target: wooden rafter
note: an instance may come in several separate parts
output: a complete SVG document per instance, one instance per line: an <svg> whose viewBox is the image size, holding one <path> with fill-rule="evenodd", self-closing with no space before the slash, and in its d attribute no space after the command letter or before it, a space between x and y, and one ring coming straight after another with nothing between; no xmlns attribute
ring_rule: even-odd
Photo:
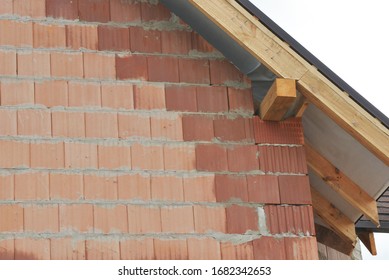
<svg viewBox="0 0 389 280"><path fill-rule="evenodd" d="M344 241L340 236L333 231L323 226L316 223L315 224L315 228L317 241L325 245L342 253L347 255L351 255L355 247L349 242Z"/></svg>
<svg viewBox="0 0 389 280"><path fill-rule="evenodd" d="M369 217L376 226L379 226L379 219L377 205L376 201L359 186L355 183L340 170L334 166L334 165L315 150L309 143L305 143L305 148L308 166L330 186L334 190L353 206L358 209L368 217Z"/></svg>
<svg viewBox="0 0 389 280"><path fill-rule="evenodd" d="M357 236L355 230L354 223L338 209L325 198L315 189L311 186L312 205L316 214L337 234L345 241L354 247L357 240Z"/></svg>
<svg viewBox="0 0 389 280"><path fill-rule="evenodd" d="M375 241L374 234L373 232L361 231L362 232L358 232L357 234L359 238L372 255L377 255L377 251Z"/></svg>
<svg viewBox="0 0 389 280"><path fill-rule="evenodd" d="M277 37L254 17L245 10L234 0L188 0L239 44L269 69L279 77L297 80L297 89L312 103L321 109L339 125L357 139L363 145L379 158L387 165L389 165L389 130L357 104L344 92L338 88L285 43Z"/></svg>

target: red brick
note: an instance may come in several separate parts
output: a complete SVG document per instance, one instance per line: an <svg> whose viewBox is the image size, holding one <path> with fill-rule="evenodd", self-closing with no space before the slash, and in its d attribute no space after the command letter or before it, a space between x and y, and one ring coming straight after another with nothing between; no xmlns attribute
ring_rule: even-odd
<svg viewBox="0 0 389 280"><path fill-rule="evenodd" d="M183 141L182 122L181 116L177 115L166 115L166 118L158 117L151 117L151 133L152 139L174 140L179 141Z"/></svg>
<svg viewBox="0 0 389 280"><path fill-rule="evenodd" d="M319 259L318 254L318 249L317 242L315 237L305 237L303 238L297 237L293 238L286 238L284 239L286 255L286 259L291 260L317 260Z"/></svg>
<svg viewBox="0 0 389 280"><path fill-rule="evenodd" d="M115 56L113 55L108 55L96 53L89 53L85 52L84 55L84 68L85 78L111 79L116 79Z"/></svg>
<svg viewBox="0 0 389 280"><path fill-rule="evenodd" d="M111 233L124 233L128 232L127 213L127 207L124 205L116 205L113 207L107 207L94 205L94 226L96 232L102 232L106 234Z"/></svg>
<svg viewBox="0 0 389 280"><path fill-rule="evenodd" d="M59 216L58 205L36 205L32 206L24 206L24 232L33 232L40 233L45 232L50 233L54 233L59 231L59 219L58 221Z"/></svg>
<svg viewBox="0 0 389 280"><path fill-rule="evenodd" d="M255 208L245 207L243 206L233 205L227 208L226 207L227 227L227 233L238 234L243 234L249 231L258 231L258 216Z"/></svg>
<svg viewBox="0 0 389 280"><path fill-rule="evenodd" d="M166 21L170 19L171 15L170 11L164 6L161 4L145 3L141 3L141 12L142 20L143 22L150 21Z"/></svg>
<svg viewBox="0 0 389 280"><path fill-rule="evenodd" d="M14 200L14 175L0 175L0 200Z"/></svg>
<svg viewBox="0 0 389 280"><path fill-rule="evenodd" d="M199 233L217 232L224 233L226 232L226 212L224 207L210 207L204 206L197 205L193 206L194 212L194 217L195 231Z"/></svg>
<svg viewBox="0 0 389 280"><path fill-rule="evenodd" d="M228 104L227 91L226 87L212 86L208 86L206 87L197 87L196 92L197 90L197 107L199 112L228 112Z"/></svg>
<svg viewBox="0 0 389 280"><path fill-rule="evenodd" d="M197 106L196 87L190 86L168 86L165 88L166 108L169 111L182 111L197 112Z"/></svg>
<svg viewBox="0 0 389 280"><path fill-rule="evenodd" d="M70 174L50 173L49 177L50 183L50 200L79 200L84 199L84 194L83 175L77 174Z"/></svg>
<svg viewBox="0 0 389 280"><path fill-rule="evenodd" d="M311 204L312 202L310 190L310 186L308 176L279 176L278 178L279 184L281 203L290 204Z"/></svg>
<svg viewBox="0 0 389 280"><path fill-rule="evenodd" d="M72 20L74 19L78 19L78 0L46 0L46 11L47 17L60 18Z"/></svg>
<svg viewBox="0 0 389 280"><path fill-rule="evenodd" d="M253 175L251 176L247 176L248 188L248 192L249 202L260 203L276 204L280 204L280 197L277 177L270 175Z"/></svg>
<svg viewBox="0 0 389 280"><path fill-rule="evenodd" d="M102 94L102 106L105 107L119 109L126 109L130 110L134 109L133 84L102 84L101 88Z"/></svg>
<svg viewBox="0 0 389 280"><path fill-rule="evenodd" d="M202 115L182 115L183 133L183 139L186 141L212 141L214 138L214 134L213 117Z"/></svg>
<svg viewBox="0 0 389 280"><path fill-rule="evenodd" d="M247 202L248 200L248 196L246 176L222 175L215 175L215 185L216 201L220 202L233 201L240 201Z"/></svg>
<svg viewBox="0 0 389 280"><path fill-rule="evenodd" d="M151 198L150 176L148 174L147 176L136 174L130 175L124 175L118 176L118 198L121 200L129 200L133 199L142 200L150 200Z"/></svg>
<svg viewBox="0 0 389 280"><path fill-rule="evenodd" d="M163 232L176 233L190 233L194 232L194 228L193 207L191 206L183 206L179 207L165 207L161 208L161 212L162 230Z"/></svg>
<svg viewBox="0 0 389 280"><path fill-rule="evenodd" d="M233 82L243 82L243 75L233 64L226 60L211 60L210 62L210 66L211 84L225 84Z"/></svg>
<svg viewBox="0 0 389 280"><path fill-rule="evenodd" d="M64 145L61 141L61 143L30 143L31 155L31 168L46 168L53 169L64 168Z"/></svg>
<svg viewBox="0 0 389 280"><path fill-rule="evenodd" d="M241 89L228 87L228 91L229 107L230 111L236 112L239 113L248 113L253 114L254 112L254 108L252 90L250 89Z"/></svg>
<svg viewBox="0 0 389 280"><path fill-rule="evenodd" d="M4 15L9 14L7 15L12 15L13 13L13 0L1 0L0 10L0 14ZM1 253L0 255L1 257Z"/></svg>
<svg viewBox="0 0 389 280"><path fill-rule="evenodd" d="M89 260L119 260L120 258L120 254L119 241L117 240L86 240L86 259Z"/></svg>
<svg viewBox="0 0 389 280"><path fill-rule="evenodd" d="M290 147L286 146L259 146L260 170L267 172L281 172L286 173L307 174L307 168L305 152L303 147L299 146Z"/></svg>
<svg viewBox="0 0 389 280"><path fill-rule="evenodd" d="M125 23L132 22L139 22L141 19L141 15L140 4L139 2L131 1L115 0L111 0L110 3L110 13L111 21L116 22L121 22Z"/></svg>
<svg viewBox="0 0 389 280"><path fill-rule="evenodd" d="M0 140L0 155L1 153L0 162L0 167L4 168L21 167L28 167L30 163L30 147L29 143L18 142L14 141Z"/></svg>
<svg viewBox="0 0 389 280"><path fill-rule="evenodd" d="M66 46L70 48L78 50L82 48L92 50L97 50L98 44L98 35L97 26L93 25L66 25Z"/></svg>
<svg viewBox="0 0 389 280"><path fill-rule="evenodd" d="M146 56L136 55L129 55L125 56L116 56L116 62L115 60L116 68L116 76L118 80L134 79L135 80L148 80L148 69L147 60Z"/></svg>
<svg viewBox="0 0 389 280"><path fill-rule="evenodd" d="M193 238L189 238L187 241L188 247L188 251L189 259L192 260L219 260L221 259L221 255L220 244L219 242L212 238L198 239Z"/></svg>
<svg viewBox="0 0 389 280"><path fill-rule="evenodd" d="M161 40L161 32L158 30L146 30L141 27L130 27L130 39L131 37L130 46L132 52L149 53L162 53Z"/></svg>
<svg viewBox="0 0 389 280"><path fill-rule="evenodd" d="M118 138L118 122L116 113L100 112L95 112L91 113L85 113L86 133L86 137L99 138Z"/></svg>
<svg viewBox="0 0 389 280"><path fill-rule="evenodd" d="M15 239L15 260L50 260L50 239L38 239L24 238L22 239Z"/></svg>
<svg viewBox="0 0 389 280"><path fill-rule="evenodd" d="M220 243L222 259L225 260L253 260L254 258L253 246L253 242L252 241L245 243L236 245L231 243Z"/></svg>
<svg viewBox="0 0 389 280"><path fill-rule="evenodd" d="M161 232L161 216L160 209L156 207L146 207L134 205L130 205L128 208L128 217L129 233L134 233L138 234L143 233L157 233Z"/></svg>
<svg viewBox="0 0 389 280"><path fill-rule="evenodd" d="M93 204L65 204L60 206L59 211L60 227L60 231L92 232L94 227L93 220Z"/></svg>
<svg viewBox="0 0 389 280"><path fill-rule="evenodd" d="M184 188L184 200L187 202L197 202L197 201L201 202L205 201L210 202L216 202L215 187L215 175L207 175L205 176L191 177L187 177L183 178Z"/></svg>
<svg viewBox="0 0 389 280"><path fill-rule="evenodd" d="M33 28L33 37L34 35L33 46L35 48L66 48L66 30L64 25L52 25L46 24L34 23Z"/></svg>
<svg viewBox="0 0 389 280"><path fill-rule="evenodd" d="M117 200L118 196L118 192L117 188L118 184L117 176L106 176L88 175L84 175L84 187L85 199L94 200Z"/></svg>
<svg viewBox="0 0 389 280"><path fill-rule="evenodd" d="M83 78L83 58L82 53L66 53L53 52L51 55L51 75L55 77L64 77Z"/></svg>
<svg viewBox="0 0 389 280"><path fill-rule="evenodd" d="M33 44L33 22L25 22L9 20L2 20L0 23L0 34L2 34L0 38L0 45L4 46L25 47L31 47Z"/></svg>
<svg viewBox="0 0 389 280"><path fill-rule="evenodd" d="M79 15L79 19L82 21L96 22L103 23L108 22L110 19L110 5L109 0L82 0L78 2Z"/></svg>
<svg viewBox="0 0 389 280"><path fill-rule="evenodd" d="M51 81L35 82L35 104L39 104L44 105L47 107L64 106L64 107L68 106L68 86L66 81L62 81L58 80L59 81Z"/></svg>
<svg viewBox="0 0 389 280"><path fill-rule="evenodd" d="M249 141L249 135L247 135L245 127L245 118L241 118L229 119L223 116L222 117L215 119L214 122L215 137L222 141Z"/></svg>
<svg viewBox="0 0 389 280"><path fill-rule="evenodd" d="M239 146L235 145L228 149L227 150L228 164L229 170L235 172L250 171L259 170L259 162L257 153L258 153L257 147L255 145L243 146Z"/></svg>
<svg viewBox="0 0 389 280"><path fill-rule="evenodd" d="M178 58L174 57L162 56L147 56L147 61L149 80L155 82L166 82L179 83L179 79Z"/></svg>
<svg viewBox="0 0 389 280"><path fill-rule="evenodd" d="M49 200L49 177L47 173L23 173L21 174L15 174L15 200Z"/></svg>
<svg viewBox="0 0 389 280"><path fill-rule="evenodd" d="M98 145L98 151L99 169L131 169L131 151L130 146L108 146Z"/></svg>
<svg viewBox="0 0 389 280"><path fill-rule="evenodd" d="M172 146L164 145L164 162L165 170L172 170L176 171L181 170L191 171L196 169L195 150L194 146Z"/></svg>
<svg viewBox="0 0 389 280"><path fill-rule="evenodd" d="M179 59L179 65L180 83L184 83L210 84L209 71L209 61L204 59L187 59L181 58L183 59Z"/></svg>
<svg viewBox="0 0 389 280"><path fill-rule="evenodd" d="M99 83L85 83L73 82L69 82L69 106L72 107L101 107L101 89Z"/></svg>
<svg viewBox="0 0 389 280"><path fill-rule="evenodd" d="M168 31L161 31L162 51L163 53L174 54L188 54L192 48L192 46L191 33L187 31L170 30ZM208 70L208 75L209 73L209 68ZM196 70L200 70L198 69L196 68ZM195 74L194 72L191 74Z"/></svg>
<svg viewBox="0 0 389 280"><path fill-rule="evenodd" d="M17 115L18 127L18 135L33 135L46 136L51 137L51 115L49 111L43 110L19 110Z"/></svg>
<svg viewBox="0 0 389 280"><path fill-rule="evenodd" d="M17 65L16 52L11 50L9 51L0 51L0 75L8 76L15 76L16 74Z"/></svg>
<svg viewBox="0 0 389 280"><path fill-rule="evenodd" d="M85 240L80 240L69 238L56 238L50 240L51 245L51 249L50 251L52 260L85 260L86 255L85 248Z"/></svg>
<svg viewBox="0 0 389 280"><path fill-rule="evenodd" d="M65 144L65 168L92 168L96 169L98 167L97 144L81 143L74 143L70 142Z"/></svg>
<svg viewBox="0 0 389 280"><path fill-rule="evenodd" d="M1 86L0 90L1 94L1 105L19 105L30 104L30 105L34 104L34 83L29 81L16 81L18 82L10 81L1 82Z"/></svg>
<svg viewBox="0 0 389 280"><path fill-rule="evenodd" d="M98 25L98 50L123 51L128 51L130 48L130 36L129 29L120 27L112 26Z"/></svg>
<svg viewBox="0 0 389 280"><path fill-rule="evenodd" d="M3 204L1 205L0 206L0 212L2 217L0 223L0 230L2 233L5 232L19 232L23 231L24 224L23 214L24 210L20 205L14 204L11 205Z"/></svg>
<svg viewBox="0 0 389 280"><path fill-rule="evenodd" d="M259 260L285 260L286 258L285 246L284 239L280 238L276 238L272 237L262 236L261 238L253 240L254 254L254 259Z"/></svg>
<svg viewBox="0 0 389 280"><path fill-rule="evenodd" d="M165 101L165 91L163 86L147 85L141 85L139 86L135 86L134 91L134 101L135 109L151 110L158 109L162 110L166 108Z"/></svg>
<svg viewBox="0 0 389 280"><path fill-rule="evenodd" d="M188 250L187 241L185 240L172 240L168 239L164 240L158 239L154 239L154 241L155 259L160 260L187 260L188 258Z"/></svg>
<svg viewBox="0 0 389 280"><path fill-rule="evenodd" d="M166 175L167 176L151 176L151 199L158 201L184 201L183 186L183 182L182 178L170 176Z"/></svg>
<svg viewBox="0 0 389 280"><path fill-rule="evenodd" d="M120 242L120 251L121 259L124 260L151 260L155 259L154 248L154 244L153 239L149 238L144 239L122 240Z"/></svg>
<svg viewBox="0 0 389 280"><path fill-rule="evenodd" d="M225 147L213 144L200 144L196 146L196 166L197 170L202 171L228 171L227 156L227 152Z"/></svg>
<svg viewBox="0 0 389 280"><path fill-rule="evenodd" d="M27 51L25 52L18 52L17 63L18 61L18 76L22 76L49 77L51 72L50 67L50 54L46 52Z"/></svg>
<svg viewBox="0 0 389 280"><path fill-rule="evenodd" d="M15 252L14 243L14 239L4 239L0 240L0 260L14 260L15 258ZM0 9L0 13L2 11L1 9L5 7L1 7ZM11 3L12 5L12 2Z"/></svg>
<svg viewBox="0 0 389 280"><path fill-rule="evenodd" d="M193 50L196 50L200 52L207 53L216 52L216 49L202 37L202 36L195 32L192 32L192 46Z"/></svg>
<svg viewBox="0 0 389 280"><path fill-rule="evenodd" d="M304 139L302 123L301 119L294 118L286 120L279 122L263 121L258 117L254 117L254 126L255 142L261 144L304 144Z"/></svg>
<svg viewBox="0 0 389 280"><path fill-rule="evenodd" d="M147 138L151 138L150 117L136 115L118 114L119 137L122 138L137 138L142 137Z"/></svg>
<svg viewBox="0 0 389 280"><path fill-rule="evenodd" d="M54 111L52 114L52 133L54 137L60 137L81 138L85 138L85 122L84 113L80 112Z"/></svg>
<svg viewBox="0 0 389 280"><path fill-rule="evenodd" d="M14 14L16 14L22 16L26 16L36 18L44 18L46 15L46 9L45 0L36 0L32 1L18 0L14 0L13 9Z"/></svg>
<svg viewBox="0 0 389 280"><path fill-rule="evenodd" d="M0 135L3 136L16 136L17 134L17 111L11 110L6 110L0 109L0 123L2 124L0 127Z"/></svg>
<svg viewBox="0 0 389 280"><path fill-rule="evenodd" d="M139 144L135 144L131 146L132 158L132 168L136 170L138 169L145 170L164 170L163 146L144 146Z"/></svg>

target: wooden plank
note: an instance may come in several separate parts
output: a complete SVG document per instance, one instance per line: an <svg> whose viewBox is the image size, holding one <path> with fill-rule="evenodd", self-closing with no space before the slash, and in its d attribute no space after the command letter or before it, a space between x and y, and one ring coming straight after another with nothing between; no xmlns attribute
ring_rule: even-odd
<svg viewBox="0 0 389 280"><path fill-rule="evenodd" d="M379 216L376 201L359 186L355 183L340 170L320 154L307 142L305 144L305 148L308 166L328 185L353 206L358 209L364 214L377 226L379 226Z"/></svg>
<svg viewBox="0 0 389 280"><path fill-rule="evenodd" d="M351 255L354 249L354 245L350 243L345 241L338 235L333 231L321 225L315 223L315 228L317 241L344 254L349 255Z"/></svg>
<svg viewBox="0 0 389 280"><path fill-rule="evenodd" d="M260 112L262 120L277 121L281 121L295 101L297 97L296 90L296 85L295 80L289 79L283 79L277 78L273 83L260 105Z"/></svg>
<svg viewBox="0 0 389 280"><path fill-rule="evenodd" d="M258 60L279 77L297 79L297 89L312 103L321 109L338 124L387 165L389 166L389 130L369 114L338 88L285 43L278 38L254 17L246 11L234 0L188 0L197 8Z"/></svg>
<svg viewBox="0 0 389 280"><path fill-rule="evenodd" d="M311 186L312 205L316 214L336 233L345 241L354 246L357 240L357 236L355 230L354 223L338 209L325 198L315 189Z"/></svg>
<svg viewBox="0 0 389 280"><path fill-rule="evenodd" d="M359 238L365 246L373 256L377 255L377 251L375 241L374 234L373 232L361 231L362 232L358 232L357 234Z"/></svg>

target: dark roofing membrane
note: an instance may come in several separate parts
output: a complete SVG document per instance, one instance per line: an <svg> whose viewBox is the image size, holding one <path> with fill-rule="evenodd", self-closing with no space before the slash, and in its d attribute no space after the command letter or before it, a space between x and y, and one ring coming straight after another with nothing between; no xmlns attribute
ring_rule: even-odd
<svg viewBox="0 0 389 280"><path fill-rule="evenodd" d="M264 13L248 0L235 0L244 8L253 15L258 18L258 20L270 30L278 37L285 42L295 51L308 62L313 65L327 78L339 88L349 94L350 98L358 104L374 117L378 119L383 125L389 128L389 118L375 107L355 90L318 59L272 20Z"/></svg>

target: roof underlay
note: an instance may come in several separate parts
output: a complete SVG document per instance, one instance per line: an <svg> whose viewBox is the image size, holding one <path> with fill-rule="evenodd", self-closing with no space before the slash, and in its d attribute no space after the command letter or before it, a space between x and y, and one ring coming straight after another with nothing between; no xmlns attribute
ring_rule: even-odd
<svg viewBox="0 0 389 280"><path fill-rule="evenodd" d="M305 139L313 151L312 155L308 154L309 174L311 185L323 197L343 213L352 223L356 223L364 213L370 215L369 227L365 226L361 227L370 230L377 229L378 219L376 200L387 190L389 183L389 119L375 108L308 52L274 23L266 17L266 23L262 22L262 13L247 0L185 0L181 1L169 0L160 0L164 4L206 39L237 67L252 80L253 95L257 105L263 100L275 78L288 78L296 81L298 97L284 117L295 116L304 102L309 104L303 115ZM389 232L389 223L381 223L381 231ZM308 53L309 60L296 51L299 48ZM332 181L328 179L332 172L337 179ZM324 162L323 167L315 166L315 162ZM288 44L283 41L288 36L292 39ZM245 8L237 2L244 2ZM346 189L342 194L343 183ZM317 217L318 224L323 222ZM282 41L277 33L281 33ZM365 193L359 196L360 192Z"/></svg>

